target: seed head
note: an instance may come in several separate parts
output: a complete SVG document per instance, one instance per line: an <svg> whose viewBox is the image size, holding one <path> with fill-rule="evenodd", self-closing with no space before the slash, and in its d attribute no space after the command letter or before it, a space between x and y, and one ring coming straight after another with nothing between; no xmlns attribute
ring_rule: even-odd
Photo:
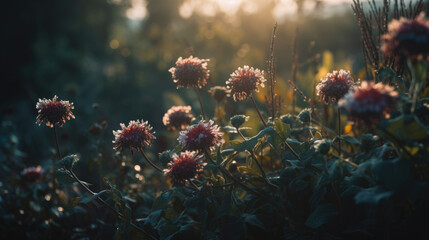
<svg viewBox="0 0 429 240"><path fill-rule="evenodd" d="M176 62L176 66L169 69L169 72L171 72L174 83L177 83L177 88L197 87L201 88L206 85L207 81L209 77L209 72L210 72L207 68L207 63L210 59L200 59L197 57L189 56L191 57L184 59L180 56Z"/></svg>
<svg viewBox="0 0 429 240"><path fill-rule="evenodd" d="M42 167L40 166L36 166L38 167L28 167L21 171L21 176L24 181L33 182L39 181L39 180L43 179L44 175L44 171Z"/></svg>
<svg viewBox="0 0 429 240"><path fill-rule="evenodd" d="M246 65L242 68L240 67L231 74L229 79L226 83L228 89L232 89L231 90L233 94L234 101L244 100L251 96L253 91L259 92L259 86L264 87L264 83L266 80L264 77L264 72L258 69L251 68Z"/></svg>
<svg viewBox="0 0 429 240"><path fill-rule="evenodd" d="M347 109L350 118L354 119L358 121L362 120L367 123L374 123L378 122L381 116L388 113L388 111L395 107L395 101L398 97L398 92L394 91L394 87L380 83L375 84L372 82L367 82L365 81L361 83L361 86L354 91L351 91L344 96L344 98L339 101L338 105Z"/></svg>
<svg viewBox="0 0 429 240"><path fill-rule="evenodd" d="M179 154L181 155L174 154L172 158L172 162L168 163L168 168L164 169L164 173L170 178L174 186L180 185L184 185L187 179L193 178L197 177L198 174L202 172L204 167L207 164L202 162L201 157L194 152L186 151Z"/></svg>
<svg viewBox="0 0 429 240"><path fill-rule="evenodd" d="M138 151L142 151L147 147L151 146L153 138L155 140L154 132L151 132L152 128L146 120L146 122L138 120L136 121L130 121L127 127L122 122L120 125L122 129L121 130L113 131L113 135L115 136L115 140L111 142L115 143L114 149L117 151L122 152L128 148L133 153L134 150Z"/></svg>
<svg viewBox="0 0 429 240"><path fill-rule="evenodd" d="M39 99L36 105L36 109L38 109L38 114L36 119L36 123L40 126L44 121L47 126L52 127L56 124L63 126L66 121L66 119L69 120L72 118L74 119L75 117L71 111L74 107L73 104L68 101L57 100L58 97L55 95L53 99Z"/></svg>
<svg viewBox="0 0 429 240"><path fill-rule="evenodd" d="M230 121L233 127L237 128L237 129L241 127L241 125L243 125L249 118L248 116L242 115L236 115L232 117L231 116Z"/></svg>
<svg viewBox="0 0 429 240"><path fill-rule="evenodd" d="M316 86L317 94L324 100L326 104L331 100L337 103L350 89L353 85L353 80L349 71L346 71L342 69L339 71L333 71L332 73L328 73L325 78L321 79L321 82Z"/></svg>
<svg viewBox="0 0 429 240"><path fill-rule="evenodd" d="M425 19L425 14L422 12L418 17L412 20L402 17L398 20L394 19L388 24L388 33L382 36L382 50L386 56L399 58L404 57L409 57L413 61L423 59L429 62L429 20Z"/></svg>
<svg viewBox="0 0 429 240"><path fill-rule="evenodd" d="M195 118L190 112L192 108L190 107L192 106L173 106L166 112L163 118L163 124L168 127L166 128L170 131L181 130L185 130L191 123Z"/></svg>
<svg viewBox="0 0 429 240"><path fill-rule="evenodd" d="M191 151L203 152L206 150L211 150L215 147L220 145L224 140L220 138L224 135L219 129L219 126L214 124L213 120L209 120L208 122L200 121L198 124L190 126L187 130L180 132L178 139L179 143L183 146L184 149Z"/></svg>

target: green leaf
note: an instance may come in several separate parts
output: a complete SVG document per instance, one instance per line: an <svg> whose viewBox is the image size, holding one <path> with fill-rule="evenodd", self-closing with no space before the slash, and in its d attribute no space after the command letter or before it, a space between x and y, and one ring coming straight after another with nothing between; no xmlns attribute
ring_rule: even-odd
<svg viewBox="0 0 429 240"><path fill-rule="evenodd" d="M66 185L71 184L77 181L71 176L71 175L68 171L62 168L58 169L57 168L56 175L57 181L62 185Z"/></svg>
<svg viewBox="0 0 429 240"><path fill-rule="evenodd" d="M67 156L63 158L59 163L67 169L71 170L75 164L76 163L81 159L75 154L74 154Z"/></svg>
<svg viewBox="0 0 429 240"><path fill-rule="evenodd" d="M274 122L274 129L275 131L281 138L286 139L288 136L289 138L289 133L290 125L283 122L279 119L275 119Z"/></svg>
<svg viewBox="0 0 429 240"><path fill-rule="evenodd" d="M380 131L380 135L382 135L386 138L396 142L392 137L396 138L396 139L404 141L408 140L421 141L429 139L429 132L427 128L413 115L402 115L398 117L380 123L380 127L384 128L388 134Z"/></svg>
<svg viewBox="0 0 429 240"><path fill-rule="evenodd" d="M330 204L322 204L317 206L317 207L311 214L308 218L305 223L305 225L311 228L317 228L322 226L331 222L336 218L338 214L338 210L334 205Z"/></svg>
<svg viewBox="0 0 429 240"><path fill-rule="evenodd" d="M338 139L340 139L349 143L353 145L361 146L361 142L355 138L347 135L344 135L340 137L337 137L333 140L336 141Z"/></svg>
<svg viewBox="0 0 429 240"><path fill-rule="evenodd" d="M372 188L364 189L357 194L356 194L355 198L354 198L357 204L364 203L377 205L378 204L382 201L384 200L388 200L393 194L393 192L382 189L382 187L378 186Z"/></svg>
<svg viewBox="0 0 429 240"><path fill-rule="evenodd" d="M108 190L103 190L99 192L94 195L87 197L84 198L80 200L80 203L84 203L85 204L90 202L96 199L102 195L104 193L110 191Z"/></svg>
<svg viewBox="0 0 429 240"><path fill-rule="evenodd" d="M245 150L249 151L253 150L253 149L258 142L258 139L262 138L265 134L269 134L270 135L273 133L275 133L274 129L271 127L267 127L259 132L258 134L253 137L248 139L245 141L241 141L239 142L235 141L231 141L231 144L236 151L240 152L247 151Z"/></svg>

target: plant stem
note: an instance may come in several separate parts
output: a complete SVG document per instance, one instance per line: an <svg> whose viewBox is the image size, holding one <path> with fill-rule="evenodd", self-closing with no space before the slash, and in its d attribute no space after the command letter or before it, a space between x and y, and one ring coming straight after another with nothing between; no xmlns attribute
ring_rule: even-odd
<svg viewBox="0 0 429 240"><path fill-rule="evenodd" d="M196 93L199 101L202 113L202 117L204 121L206 118L205 112L201 98L198 87L194 87Z"/></svg>
<svg viewBox="0 0 429 240"><path fill-rule="evenodd" d="M341 111L339 107L337 112L338 118L338 137L342 136L341 135ZM339 149L339 155L341 155L341 141L342 140L338 139Z"/></svg>
<svg viewBox="0 0 429 240"><path fill-rule="evenodd" d="M238 128L236 128L237 132L244 141L246 141L247 140Z"/></svg>
<svg viewBox="0 0 429 240"><path fill-rule="evenodd" d="M78 182L80 186L81 186L89 193L93 196L97 193L94 192L79 179L72 170L68 170L73 178ZM113 207L100 197L97 197L98 202L99 201L106 206L112 211L117 214L117 215L119 218L123 218L123 214L119 212ZM151 239L156 239L145 231L145 230L130 222L130 225L137 230L141 231L142 233Z"/></svg>
<svg viewBox="0 0 429 240"><path fill-rule="evenodd" d="M188 181L191 185L192 186L196 189L195 190L199 191L199 189L197 185L193 182L192 183L191 179L187 179Z"/></svg>
<svg viewBox="0 0 429 240"><path fill-rule="evenodd" d="M249 151L252 158L256 163L264 179L268 182L268 178L267 180L265 172L263 169L261 165L254 154L253 151Z"/></svg>
<svg viewBox="0 0 429 240"><path fill-rule="evenodd" d="M52 158L52 185L53 197L54 197L58 196L56 194L56 173L55 175L56 170L55 167L56 163L54 158ZM56 124L55 123L53 127L54 133L54 137L56 145L56 149L58 158L58 160L61 160L62 158L60 151L57 134L56 128Z"/></svg>
<svg viewBox="0 0 429 240"><path fill-rule="evenodd" d="M265 128L266 126L267 128L267 125L260 112L259 109L256 104L255 99L254 101L253 95L250 95L250 97L255 108L258 114L258 115L262 122Z"/></svg>
<svg viewBox="0 0 429 240"><path fill-rule="evenodd" d="M143 156L150 165L157 170L162 173L164 172L164 171L153 163L147 156L142 149L141 151L140 151Z"/></svg>
<svg viewBox="0 0 429 240"><path fill-rule="evenodd" d="M53 127L55 139L56 147L58 158L60 161L62 158L60 151L58 140L56 128L56 124L54 124L54 127Z"/></svg>

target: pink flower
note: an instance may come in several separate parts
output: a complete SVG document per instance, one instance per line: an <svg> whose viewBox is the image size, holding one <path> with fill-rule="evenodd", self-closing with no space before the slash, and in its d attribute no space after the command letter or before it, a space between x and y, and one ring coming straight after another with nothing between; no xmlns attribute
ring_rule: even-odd
<svg viewBox="0 0 429 240"><path fill-rule="evenodd" d="M201 157L194 152L186 151L180 154L180 157L176 154L173 155L172 160L168 165L168 169L164 169L164 173L169 177L174 185L184 185L187 179L193 178L197 177L198 174L203 171L203 167L207 164L202 162Z"/></svg>
<svg viewBox="0 0 429 240"><path fill-rule="evenodd" d="M251 95L253 91L259 92L259 86L264 87L264 83L266 80L264 77L264 72L258 69L251 68L246 65L242 68L240 67L231 74L229 79L226 83L228 89L230 89L233 94L234 101L244 100Z"/></svg>
<svg viewBox="0 0 429 240"><path fill-rule="evenodd" d="M151 132L152 128L146 120L146 122L138 120L136 121L130 121L127 127L122 122L120 125L122 129L121 130L113 131L115 138L113 142L115 144L114 149L117 151L122 152L128 148L133 153L134 150L138 151L142 151L147 147L151 146L153 138L155 139L154 133Z"/></svg>
<svg viewBox="0 0 429 240"><path fill-rule="evenodd" d="M200 59L196 57L191 56L188 58L183 59L180 57L176 62L176 66L169 69L172 74L173 82L177 84L177 88L199 87L200 88L206 85L207 81L209 77L209 72L210 72L207 68L207 63L210 59Z"/></svg>
<svg viewBox="0 0 429 240"><path fill-rule="evenodd" d="M325 78L321 79L321 81L316 87L318 97L319 95L324 100L326 104L331 100L336 102L344 96L350 89L353 85L353 80L349 71L346 71L342 69L339 71L333 71L332 73L328 73Z"/></svg>
<svg viewBox="0 0 429 240"><path fill-rule="evenodd" d="M44 175L44 171L41 166L36 166L38 167L29 167L22 170L20 174L21 174L22 179L29 182L35 182L40 180L43 179Z"/></svg>
<svg viewBox="0 0 429 240"><path fill-rule="evenodd" d="M191 123L195 118L190 112L191 110L191 106L173 106L166 112L163 118L163 124L167 127L169 131L181 130L185 130Z"/></svg>
<svg viewBox="0 0 429 240"><path fill-rule="evenodd" d="M180 132L178 139L179 143L183 146L184 149L192 151L202 152L210 150L223 143L223 138L222 140L223 133L219 131L219 127L214 124L213 120L209 120L206 124L204 121L200 121L198 124L190 126L187 130Z"/></svg>
<svg viewBox="0 0 429 240"><path fill-rule="evenodd" d="M401 17L400 20L393 19L388 26L388 33L382 36L382 50L386 56L399 58L405 56L410 57L414 61L421 59L429 60L429 20L425 19L425 14L422 12L418 17L412 20Z"/></svg>
<svg viewBox="0 0 429 240"><path fill-rule="evenodd" d="M367 123L374 123L378 122L381 116L388 113L388 111L394 108L395 102L398 97L398 92L394 91L393 87L379 83L368 82L364 81L359 88L354 91L350 91L344 98L339 101L338 105L347 109L350 118L357 120L357 121L362 120Z"/></svg>
<svg viewBox="0 0 429 240"><path fill-rule="evenodd" d="M58 96L54 96L53 100L49 99L39 99L36 105L36 109L38 109L38 114L36 119L36 123L40 125L44 122L47 126L52 127L56 124L63 126L66 121L66 119L69 120L72 118L74 119L75 117L71 111L74 108L73 103L69 103L69 101L57 101Z"/></svg>

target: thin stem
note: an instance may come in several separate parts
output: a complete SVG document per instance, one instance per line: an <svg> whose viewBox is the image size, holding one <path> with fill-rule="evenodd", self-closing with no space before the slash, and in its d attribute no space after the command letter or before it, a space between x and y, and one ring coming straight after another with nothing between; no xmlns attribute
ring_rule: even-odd
<svg viewBox="0 0 429 240"><path fill-rule="evenodd" d="M58 155L58 159L61 160L62 158L60 151L58 140L56 128L56 124L54 124L54 127L53 127L55 139L57 153Z"/></svg>
<svg viewBox="0 0 429 240"><path fill-rule="evenodd" d="M256 163L264 179L268 182L267 178L266 177L265 171L263 169L261 165L254 154L253 151L249 151L250 153L250 155L252 158Z"/></svg>
<svg viewBox="0 0 429 240"><path fill-rule="evenodd" d="M250 95L250 97L255 108L258 114L258 115L262 122L265 128L266 126L267 128L267 125L260 112L258 107L257 106L255 101L252 95Z"/></svg>
<svg viewBox="0 0 429 240"><path fill-rule="evenodd" d="M81 186L89 193L93 196L97 193L94 192L79 179L72 170L68 170L73 178L78 182L80 186ZM119 212L113 207L100 197L97 197L98 202L99 201L106 206L112 211L116 213L119 218L123 218L123 214ZM130 222L130 225L137 230L141 231L144 234L152 239L157 239L155 238L149 234L143 229L134 224L135 223Z"/></svg>
<svg viewBox="0 0 429 240"><path fill-rule="evenodd" d="M338 113L337 111L338 119L338 137L342 136L341 135L341 111L339 107L338 109ZM338 139L339 151L340 156L341 154L341 141L342 140Z"/></svg>
<svg viewBox="0 0 429 240"><path fill-rule="evenodd" d="M237 132L244 141L246 141L247 140L238 128L236 128Z"/></svg>
<svg viewBox="0 0 429 240"><path fill-rule="evenodd" d="M205 112L201 98L198 87L194 87L196 93L199 101L202 113L202 117L204 121L206 118Z"/></svg>
<svg viewBox="0 0 429 240"><path fill-rule="evenodd" d="M142 149L141 151L140 151L143 156L150 165L157 170L162 173L164 173L164 171L159 167L154 164L147 156Z"/></svg>
<svg viewBox="0 0 429 240"><path fill-rule="evenodd" d="M188 181L191 185L192 186L196 189L194 190L197 190L198 192L199 189L197 185L193 182L192 183L191 179L187 179Z"/></svg>

